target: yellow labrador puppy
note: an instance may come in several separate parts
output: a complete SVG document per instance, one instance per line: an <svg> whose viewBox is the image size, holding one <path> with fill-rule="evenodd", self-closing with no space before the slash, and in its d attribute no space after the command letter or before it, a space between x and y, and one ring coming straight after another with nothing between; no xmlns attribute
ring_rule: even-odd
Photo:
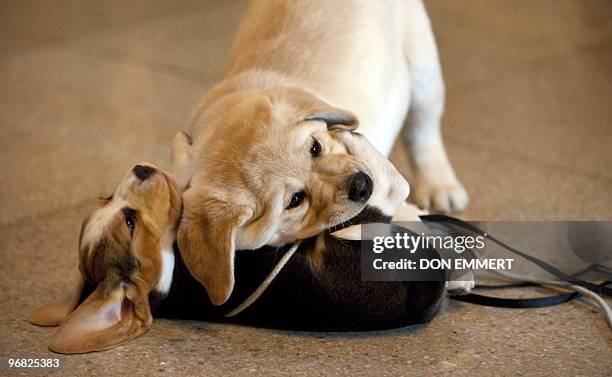
<svg viewBox="0 0 612 377"><path fill-rule="evenodd" d="M435 42L424 6L420 0L375 1L365 0L327 1L253 0L237 36L228 73L198 105L190 135L178 134L174 141L174 158L184 192L184 210L178 233L178 242L190 270L206 288L213 303L222 304L230 295L234 285L233 262L235 249L256 249L266 245L280 245L309 237L354 217L366 206L373 191L372 166L367 163L368 155L351 150L347 143L360 122L360 131L383 156L387 156L398 134L402 133L408 143L416 175L415 198L420 205L442 211L461 210L468 204L466 192L456 177L445 153L439 129L444 100L444 89Z"/></svg>

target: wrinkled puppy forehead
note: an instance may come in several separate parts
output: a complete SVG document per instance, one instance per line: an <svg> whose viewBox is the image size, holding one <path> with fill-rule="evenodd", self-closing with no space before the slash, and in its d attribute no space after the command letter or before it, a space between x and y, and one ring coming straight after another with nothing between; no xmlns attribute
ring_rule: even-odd
<svg viewBox="0 0 612 377"><path fill-rule="evenodd" d="M263 90L241 91L228 95L211 105L210 109L198 115L198 124L208 124L207 128L202 130L194 143L194 155L203 161L203 168L209 168L204 162L214 158L218 164L228 160L228 156L244 155L264 145L288 139L284 132L294 132L296 128L309 127L310 131L303 131L305 134L317 130L324 131L328 128L324 122L304 122L314 115L324 113L330 114L336 110L324 101L300 89L285 87L280 87ZM350 113L344 112L345 117L337 117L338 123L350 122L356 127L357 120ZM297 137L290 140L297 140L301 138ZM211 123L217 126L210 127Z"/></svg>
<svg viewBox="0 0 612 377"><path fill-rule="evenodd" d="M200 180L213 183L218 177L224 182L233 178L242 180L249 169L237 169L237 160L243 166L267 168L282 167L286 159L301 156L298 149L305 149L308 136L317 130L325 131L326 127L322 122L302 122L313 107L313 103L322 104L314 97L295 89L285 88L276 88L262 91L241 92L228 97L240 97L226 99L228 107L218 104L213 111L206 115L208 122L221 122L210 135L203 134L206 138L206 143L195 143L194 155L199 163L194 176L196 182ZM211 160L216 162L211 165Z"/></svg>
<svg viewBox="0 0 612 377"><path fill-rule="evenodd" d="M308 119L308 117L318 113L327 112L334 109L330 104L319 98L301 89L289 87L278 87L260 91L254 91L244 95L245 101L243 110L253 115L262 115L261 120L265 120L266 124L273 127L281 127L294 125ZM356 121L354 118L350 121Z"/></svg>
<svg viewBox="0 0 612 377"><path fill-rule="evenodd" d="M313 95L300 89L283 87L271 89L265 92L269 99L272 119L278 121L283 121L291 123L297 123L303 121L310 115L319 111L323 111L329 109L330 105L324 101Z"/></svg>

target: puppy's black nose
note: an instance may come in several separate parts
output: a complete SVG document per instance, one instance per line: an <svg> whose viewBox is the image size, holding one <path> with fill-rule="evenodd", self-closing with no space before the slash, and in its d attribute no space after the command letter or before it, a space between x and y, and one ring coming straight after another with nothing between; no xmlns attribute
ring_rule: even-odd
<svg viewBox="0 0 612 377"><path fill-rule="evenodd" d="M362 172L359 172L354 174L349 178L348 183L348 196L351 201L359 202L362 203L367 201L370 197L372 193L373 189L373 182L371 178L366 174Z"/></svg>
<svg viewBox="0 0 612 377"><path fill-rule="evenodd" d="M133 168L133 171L137 178L141 180L142 181L144 181L150 177L156 170L155 168L149 166L137 165Z"/></svg>

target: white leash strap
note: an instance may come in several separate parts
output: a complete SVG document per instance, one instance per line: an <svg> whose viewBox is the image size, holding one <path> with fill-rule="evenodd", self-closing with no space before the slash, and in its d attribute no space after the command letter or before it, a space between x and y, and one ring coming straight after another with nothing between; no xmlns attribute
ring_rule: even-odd
<svg viewBox="0 0 612 377"><path fill-rule="evenodd" d="M254 303L265 291L279 273L289 260L295 252L300 245L301 241L297 241L299 242L294 243L290 249L284 254L266 278L252 294L244 301L239 305L231 311L224 316L226 317L233 317L237 315Z"/></svg>

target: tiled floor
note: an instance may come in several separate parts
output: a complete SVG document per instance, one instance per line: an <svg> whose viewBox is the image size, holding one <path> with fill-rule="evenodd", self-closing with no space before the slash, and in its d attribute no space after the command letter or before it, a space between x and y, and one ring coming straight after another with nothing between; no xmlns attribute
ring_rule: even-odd
<svg viewBox="0 0 612 377"><path fill-rule="evenodd" d="M66 274L74 270L79 224L94 198L110 191L125 169L136 161L147 160L169 167L169 140L177 130L185 128L194 103L221 77L231 40L244 4L236 1L116 1L104 2L64 0L51 2L3 1L0 5L0 199L0 316L0 356L48 355L44 345L50 330L32 327L20 320L25 312L62 291ZM471 219L612 219L612 3L608 0L428 0L428 5L438 39L448 88L444 132L449 154L471 197L471 205L463 217ZM186 372L197 375L262 374L275 369L278 374L483 375L608 375L612 369L612 336L597 314L580 302L534 311L510 311L454 304L428 327L362 335L301 334L204 323L157 321L146 336L112 351L66 358L63 373L158 375ZM403 147L396 146L392 159L409 175Z"/></svg>

